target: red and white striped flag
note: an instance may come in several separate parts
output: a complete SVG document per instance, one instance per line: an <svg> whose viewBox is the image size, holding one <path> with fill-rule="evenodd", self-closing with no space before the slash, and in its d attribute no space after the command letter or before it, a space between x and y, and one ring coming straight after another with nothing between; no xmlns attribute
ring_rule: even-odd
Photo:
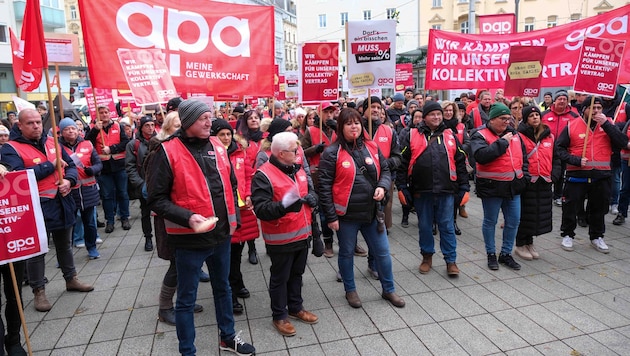
<svg viewBox="0 0 630 356"><path fill-rule="evenodd" d="M20 89L27 92L32 91L38 88L42 78L42 68L46 68L48 65L43 26L40 9L40 4L39 0L27 0L25 10L22 26L21 39L18 41L12 30L10 31L12 52L13 52L13 69L15 81Z"/></svg>

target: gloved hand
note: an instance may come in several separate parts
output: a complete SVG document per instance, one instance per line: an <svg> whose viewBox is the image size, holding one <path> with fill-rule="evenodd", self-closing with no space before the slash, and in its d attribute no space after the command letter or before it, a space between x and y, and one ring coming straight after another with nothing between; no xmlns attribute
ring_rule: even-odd
<svg viewBox="0 0 630 356"><path fill-rule="evenodd" d="M90 167L86 167L85 166L84 171L86 174L86 175L90 176L94 176L94 173L92 168Z"/></svg>
<svg viewBox="0 0 630 356"><path fill-rule="evenodd" d="M398 196L401 203L404 207L412 207L413 205L413 198L407 187L399 187L398 190Z"/></svg>
<svg viewBox="0 0 630 356"><path fill-rule="evenodd" d="M296 201L296 202L289 206L285 208L285 211L288 212L299 212L301 209L303 203L301 199L300 199Z"/></svg>
<svg viewBox="0 0 630 356"><path fill-rule="evenodd" d="M333 119L328 119L325 123L327 127L328 127L336 131L337 129L337 121Z"/></svg>
<svg viewBox="0 0 630 356"><path fill-rule="evenodd" d="M303 202L312 208L316 207L318 204L318 198L316 194L314 193L309 193L303 198L302 199Z"/></svg>
<svg viewBox="0 0 630 356"><path fill-rule="evenodd" d="M326 147L324 143L321 143L317 145L315 150L317 154L318 153L322 153L325 148Z"/></svg>

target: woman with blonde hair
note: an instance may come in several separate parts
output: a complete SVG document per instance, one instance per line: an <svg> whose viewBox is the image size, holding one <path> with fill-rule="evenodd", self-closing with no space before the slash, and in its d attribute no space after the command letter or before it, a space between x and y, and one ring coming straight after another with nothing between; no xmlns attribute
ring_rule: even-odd
<svg viewBox="0 0 630 356"><path fill-rule="evenodd" d="M177 131L181 126L181 122L179 118L179 115L177 111L170 111L166 116L163 122L161 130L156 137L159 142L163 141Z"/></svg>

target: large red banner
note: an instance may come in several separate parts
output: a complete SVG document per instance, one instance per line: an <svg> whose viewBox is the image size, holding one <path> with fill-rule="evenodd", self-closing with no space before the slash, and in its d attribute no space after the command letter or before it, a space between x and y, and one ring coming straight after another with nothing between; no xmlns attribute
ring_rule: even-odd
<svg viewBox="0 0 630 356"><path fill-rule="evenodd" d="M606 13L549 29L500 36L492 35L471 35L434 30L430 30L426 72L426 88L431 90L452 89L487 88L491 89L504 87L510 47L515 45L528 46L546 46L548 55L545 59L542 70L542 87L573 86L580 51L585 37L625 40L629 37L628 22L630 14L630 4ZM619 77L619 83L630 83L630 51L626 51L622 60Z"/></svg>
<svg viewBox="0 0 630 356"><path fill-rule="evenodd" d="M36 178L33 170L23 170L25 171L9 172L0 182L0 264L22 260L48 252L47 237L44 220L40 204Z"/></svg>
<svg viewBox="0 0 630 356"><path fill-rule="evenodd" d="M333 101L338 99L338 85L339 43L322 42L320 43L304 43L301 47L301 64L300 66L302 87L300 101L307 102Z"/></svg>
<svg viewBox="0 0 630 356"><path fill-rule="evenodd" d="M516 17L514 13L508 13L504 14L498 14L486 15L478 16L480 34L511 34L515 32L516 24Z"/></svg>
<svg viewBox="0 0 630 356"><path fill-rule="evenodd" d="M42 68L48 68L47 54L45 44L44 33L39 0L26 0L21 34L19 43L10 29L12 51L14 60L13 67L14 78L17 85L21 90L29 92L38 88L42 78Z"/></svg>
<svg viewBox="0 0 630 356"><path fill-rule="evenodd" d="M128 87L115 52L120 48L137 49L158 49L163 51L172 77L178 91L218 94L271 96L273 92L274 38L274 10L272 6L252 6L202 0L174 1L166 0L154 0L147 2L120 0L103 1L79 0L79 6L89 71L93 86L101 88L124 89Z"/></svg>
<svg viewBox="0 0 630 356"><path fill-rule="evenodd" d="M615 97L617 82L617 76L619 71L620 61L623 56L626 41L615 41L606 39L588 38L584 40L582 52L578 62L578 70L575 78L574 89L576 91L597 95L609 97Z"/></svg>

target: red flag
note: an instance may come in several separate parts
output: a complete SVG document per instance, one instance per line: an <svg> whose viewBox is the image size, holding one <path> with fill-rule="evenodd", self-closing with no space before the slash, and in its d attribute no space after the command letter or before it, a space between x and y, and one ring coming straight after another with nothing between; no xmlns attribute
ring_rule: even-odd
<svg viewBox="0 0 630 356"><path fill-rule="evenodd" d="M15 35L11 30L11 43L13 55L13 69L15 81L21 90L25 91L31 91L38 88L42 78L42 69L48 66L43 27L41 16L39 0L27 0L24 15L22 27L21 39L19 43Z"/></svg>

